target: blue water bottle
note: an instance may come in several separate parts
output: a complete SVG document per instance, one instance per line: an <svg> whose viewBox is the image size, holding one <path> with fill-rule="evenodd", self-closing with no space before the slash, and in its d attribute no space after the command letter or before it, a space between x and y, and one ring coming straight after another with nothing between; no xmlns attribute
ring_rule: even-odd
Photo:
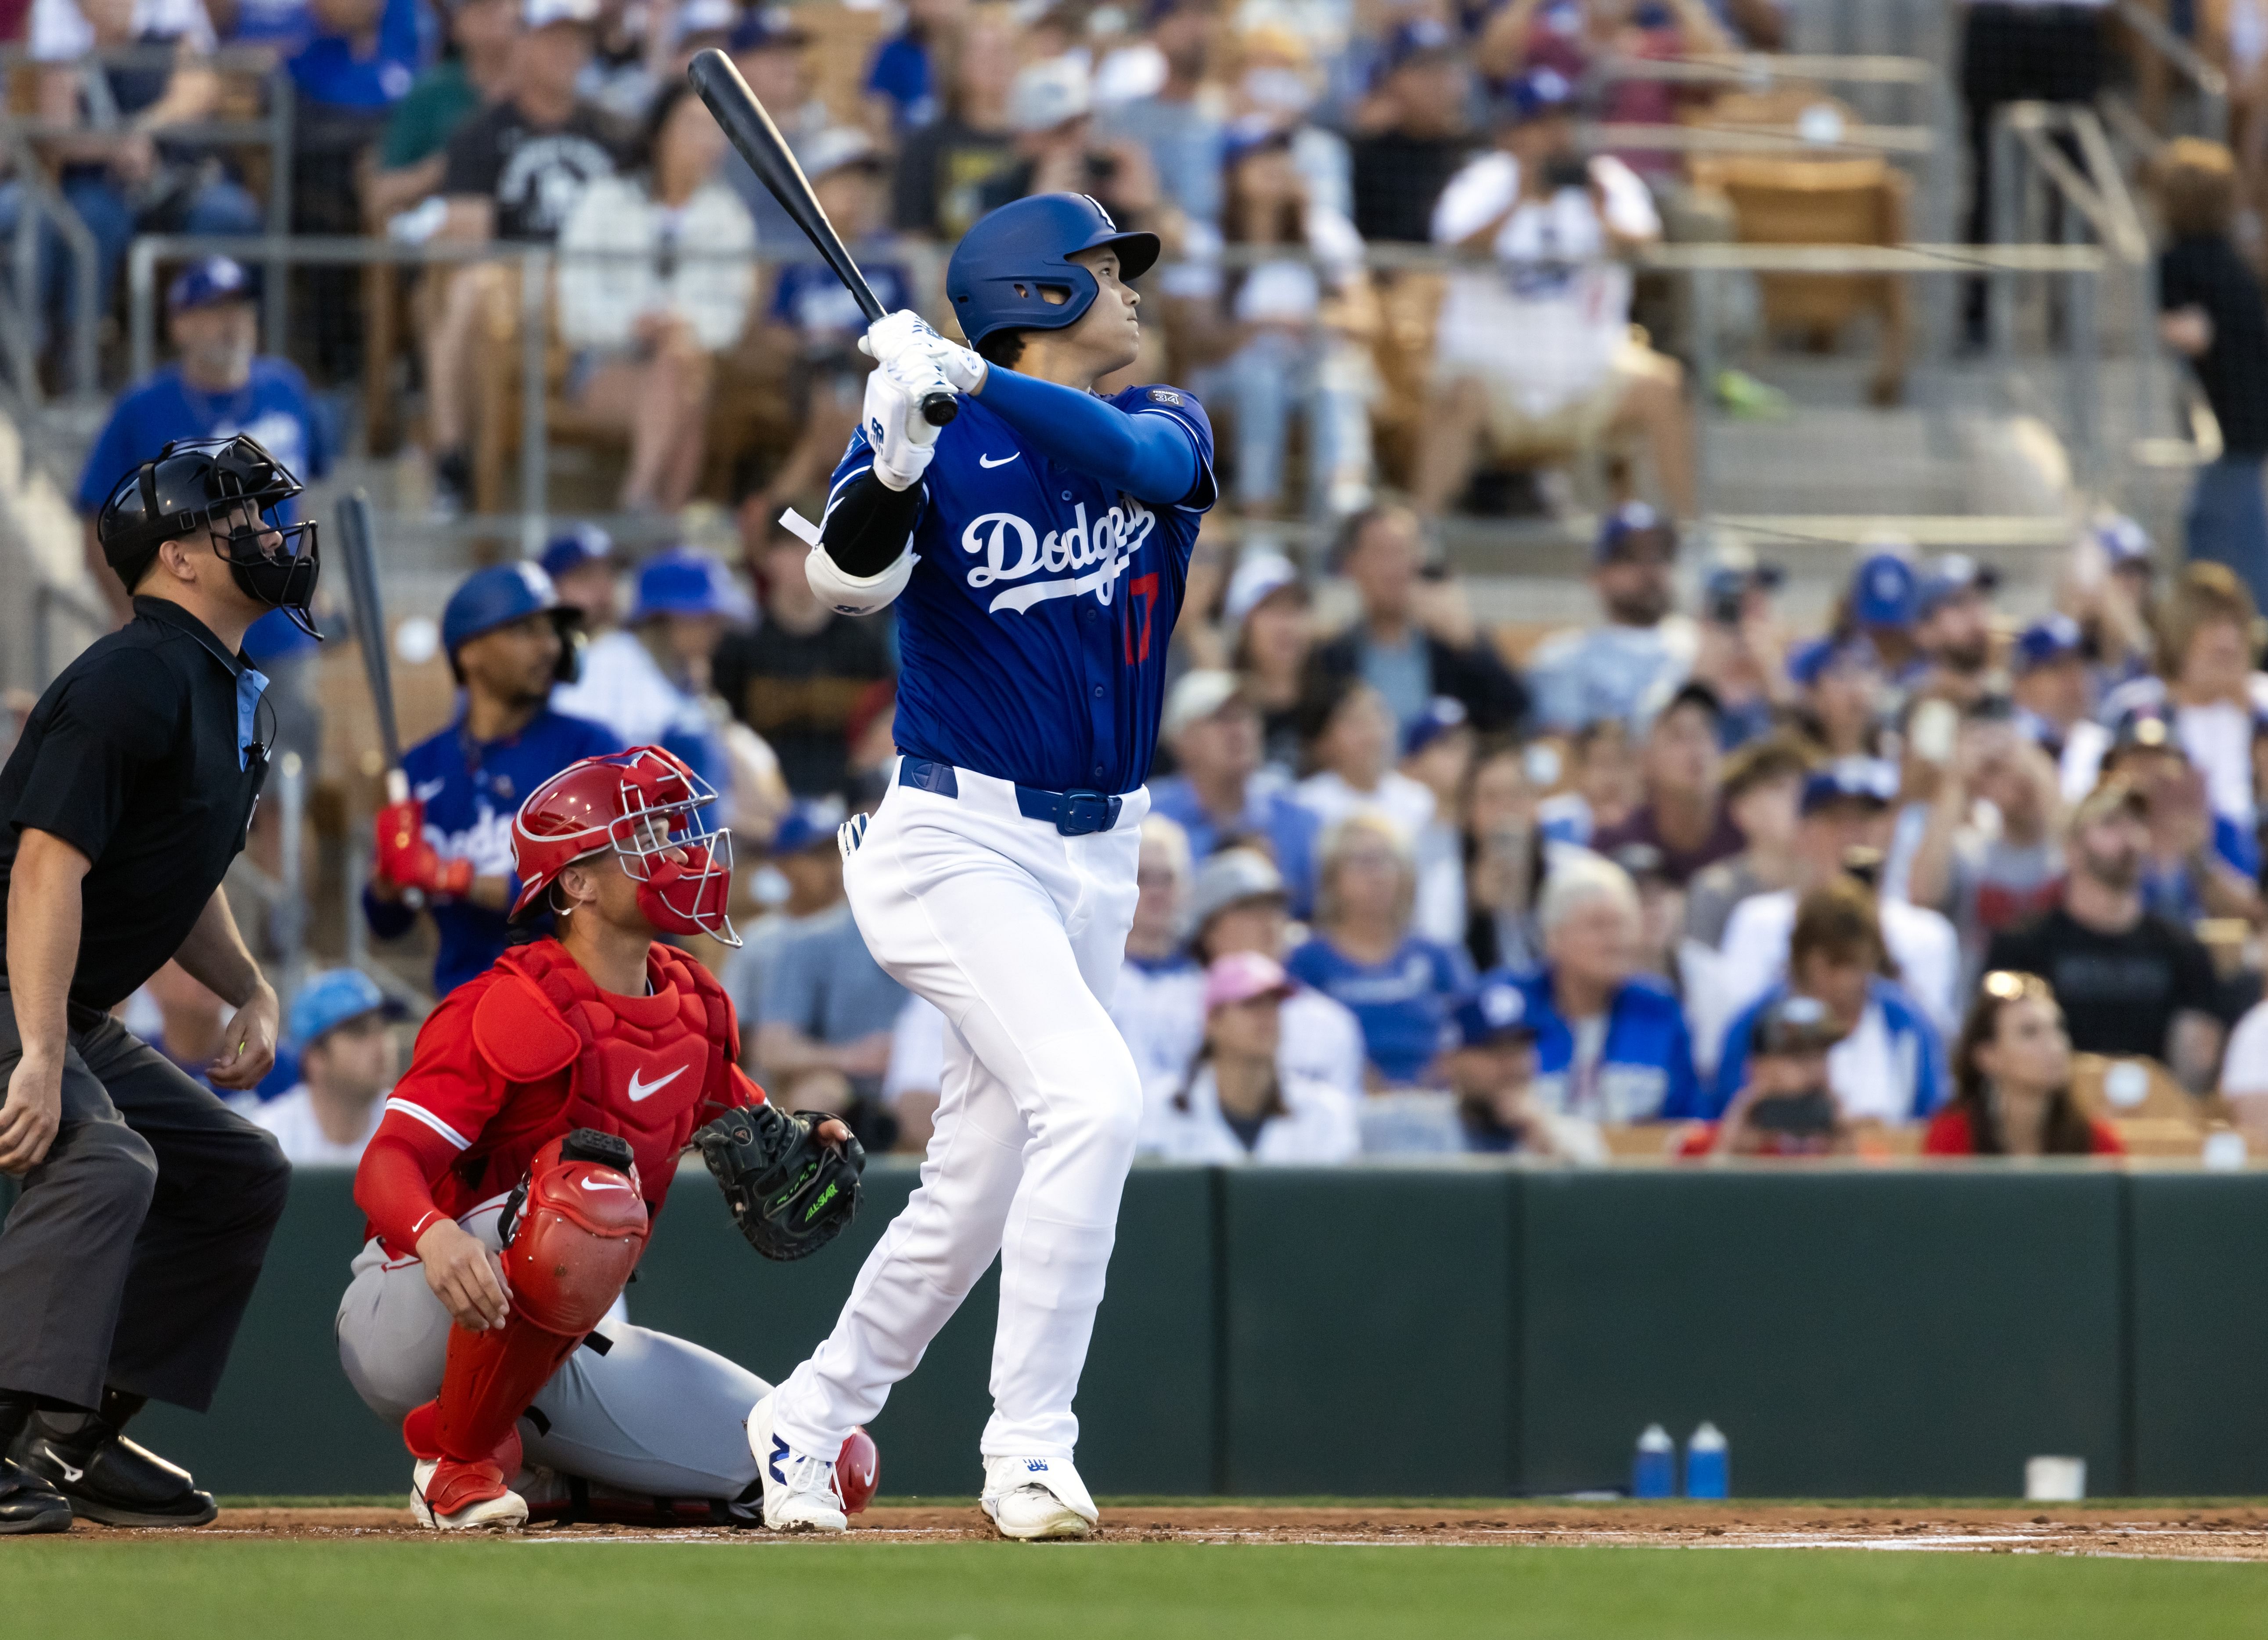
<svg viewBox="0 0 2268 1640"><path fill-rule="evenodd" d="M1712 1422L1704 1421L1696 1430L1687 1444L1685 1472L1687 1497L1696 1499L1722 1499L1728 1497L1728 1445L1725 1437Z"/></svg>
<svg viewBox="0 0 2268 1640"><path fill-rule="evenodd" d="M1675 1496L1675 1445L1660 1423L1649 1424L1638 1441L1634 1460L1631 1496L1637 1498L1667 1498Z"/></svg>

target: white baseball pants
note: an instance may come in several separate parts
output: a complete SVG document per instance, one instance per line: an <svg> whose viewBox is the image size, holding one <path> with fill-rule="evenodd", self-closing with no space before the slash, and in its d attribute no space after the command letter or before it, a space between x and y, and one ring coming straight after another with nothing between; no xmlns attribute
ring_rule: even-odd
<svg viewBox="0 0 2268 1640"><path fill-rule="evenodd" d="M854 1425L870 1422L995 1258L1001 1258L1000 1305L990 1378L994 1408L980 1445L983 1456L1071 1458L1078 1429L1071 1408L1099 1304L1143 1107L1138 1069L1106 1010L1135 907L1138 829L1149 802L1145 790L1127 795L1113 828L1073 838L1019 813L1012 783L961 769L957 798L894 783L846 866L846 889L858 927L881 967L943 1012L949 1026L939 1110L917 1189L864 1264L832 1335L780 1387L775 1426L797 1452L833 1454Z"/></svg>

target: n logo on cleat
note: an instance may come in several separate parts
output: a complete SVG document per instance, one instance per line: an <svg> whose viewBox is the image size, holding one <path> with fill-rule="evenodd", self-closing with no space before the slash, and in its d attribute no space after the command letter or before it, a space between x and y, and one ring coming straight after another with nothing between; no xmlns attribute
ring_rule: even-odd
<svg viewBox="0 0 2268 1640"><path fill-rule="evenodd" d="M786 1484L781 1467L781 1460L788 1456L789 1449L784 1440L776 1435L774 1445L768 1467L768 1473L772 1481L783 1486Z"/></svg>
<svg viewBox="0 0 2268 1640"><path fill-rule="evenodd" d="M1049 1466L1046 1460L1037 1459L1027 1460L1027 1471L1035 1473L1047 1471Z"/></svg>

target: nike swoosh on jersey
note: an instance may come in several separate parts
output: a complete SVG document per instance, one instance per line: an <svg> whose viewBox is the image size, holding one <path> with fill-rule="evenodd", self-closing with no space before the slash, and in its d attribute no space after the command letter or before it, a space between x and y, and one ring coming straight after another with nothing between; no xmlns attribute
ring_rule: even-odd
<svg viewBox="0 0 2268 1640"><path fill-rule="evenodd" d="M1022 452L1018 452L1007 457L996 460L979 454L979 464L981 467L990 469L1003 467L1020 459Z"/></svg>
<svg viewBox="0 0 2268 1640"><path fill-rule="evenodd" d="M687 1067L681 1066L652 1083L642 1083L640 1072L634 1070L628 1087L628 1097L633 1102L639 1102L669 1085L684 1073Z"/></svg>

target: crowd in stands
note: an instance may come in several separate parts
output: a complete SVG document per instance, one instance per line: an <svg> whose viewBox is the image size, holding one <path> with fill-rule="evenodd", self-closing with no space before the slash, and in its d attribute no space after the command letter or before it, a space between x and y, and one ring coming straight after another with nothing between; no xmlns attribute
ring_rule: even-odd
<svg viewBox="0 0 2268 1640"><path fill-rule="evenodd" d="M2221 430L2176 550L2107 513L2078 528L2045 616L2018 620L1991 565L1884 539L1857 553L1824 629L1793 629L1768 548L1696 523L1690 314L1646 299L1632 259L1662 238L1735 238L1724 197L1669 148L1587 151L1580 121L1660 126L1704 114L1713 89L1614 73L1614 64L1785 44L1775 0L1405 0L1356 11L1297 0L1148 0L1141 7L921 0L845 33L846 8L663 0L35 0L20 10L45 160L94 235L105 306L134 233L260 232L266 212L237 158L165 135L214 115L238 53L279 65L295 91L293 231L563 251L553 300L558 399L622 450L616 510L666 518L703 496L736 510L739 562L675 544L632 557L592 526L465 582L441 623L460 713L409 760L417 811L376 861L361 914L379 945L431 923L438 994L493 959L516 888L502 836L518 794L582 751L659 742L717 787L742 845L741 947L723 964L753 1066L784 1102L848 1113L872 1149L919 1149L954 1055L951 1027L874 967L843 899L835 828L887 791L896 657L889 617L846 618L811 597L785 508L814 513L860 403L859 313L683 85L695 51L724 48L766 103L887 307L922 303L921 265L991 207L1068 188L1164 237L1136 378L1187 385L1219 423L1224 525L1199 542L1142 841L1140 901L1113 1008L1149 1090L1144 1149L1166 1159L1315 1164L1379 1153L1515 1152L1583 1163L1615 1154L2051 1153L2115 1151L2089 1055L2149 1062L2169 1085L2268 1108L2268 1021L2245 937L2268 925L2261 883L2268 697L2255 625L2268 592L2268 319L2255 272L2258 114L2247 91L2235 146L2176 142L2156 174L2162 341L2190 364ZM122 395L85 469L83 512L168 439L249 430L309 479L337 457L339 389L367 364L360 289L313 269L298 364L258 351L258 276L218 256L167 270L164 315L173 360ZM1595 616L1542 636L1490 629L1442 552L1445 517L1503 503L1503 474L1591 450L1612 458L1587 574ZM519 309L517 268L477 255L427 268L409 292L416 438L442 511L478 510L497 405L482 384ZM307 982L292 1011L293 1064L261 1109L301 1160L342 1160L366 1133L397 1048L385 997L345 969ZM1977 142L1999 103L2089 95L2106 73L2081 5L1968 7L1962 84ZM282 746L313 752L320 724L305 639L268 621L248 647L275 682ZM169 974L136 1002L170 1054L198 1064L214 1011ZM40 257L45 311L71 312L69 247L49 236ZM2191 26L2240 57L2250 35L2208 4ZM1370 253L1397 243L1462 251L1452 270ZM834 72L843 39L866 55L854 80Z"/></svg>

